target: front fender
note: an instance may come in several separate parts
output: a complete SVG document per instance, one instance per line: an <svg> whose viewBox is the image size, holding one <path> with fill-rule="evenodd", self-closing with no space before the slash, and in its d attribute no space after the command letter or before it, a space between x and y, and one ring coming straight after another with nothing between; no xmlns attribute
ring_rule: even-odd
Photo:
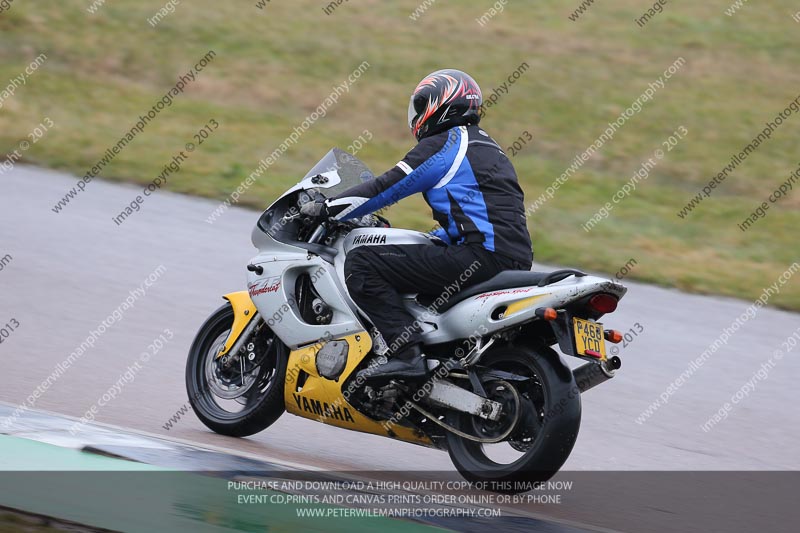
<svg viewBox="0 0 800 533"><path fill-rule="evenodd" d="M247 291L240 291L232 293L226 294L222 297L227 300L231 305L234 313L234 320L229 334L222 349L216 357L221 357L228 353L244 330L256 314L257 310Z"/></svg>

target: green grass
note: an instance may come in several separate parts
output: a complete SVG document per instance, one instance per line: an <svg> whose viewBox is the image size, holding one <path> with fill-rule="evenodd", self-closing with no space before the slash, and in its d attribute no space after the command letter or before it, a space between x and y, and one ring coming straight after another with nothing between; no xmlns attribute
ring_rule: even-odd
<svg viewBox="0 0 800 533"><path fill-rule="evenodd" d="M32 517L25 514L14 512L0 512L0 533L63 533L65 529L49 525L49 520L44 518ZM87 528L82 531L89 531ZM79 531L82 530L75 528Z"/></svg>
<svg viewBox="0 0 800 533"><path fill-rule="evenodd" d="M27 162L82 174L210 48L218 57L102 174L102 179L148 183L211 117L222 125L168 183L169 190L223 199L365 59L372 66L325 116L312 126L243 196L241 204L262 207L296 180L333 145L346 146L367 128L375 137L358 155L378 173L390 167L414 144L405 124L406 100L415 83L429 71L447 66L470 71L488 95L524 60L531 67L487 114L482 125L505 146L527 129L535 138L513 160L530 203L679 55L687 64L563 186L556 196L529 219L537 261L562 263L613 273L633 257L639 262L629 277L692 291L754 299L798 258L794 229L800 227L800 194L793 192L745 234L735 227L799 165L796 149L800 116L793 116L685 221L675 214L800 91L800 49L795 45L800 26L792 20L795 2L749 3L731 18L723 14L730 1L671 3L642 29L633 22L647 6L632 0L606 0L594 4L576 23L566 17L580 1L511 2L482 28L474 21L494 4L488 0L434 3L415 23L408 19L418 0L346 2L327 17L318 2L273 0L261 11L253 2L184 1L154 29L146 23L165 2L110 0L94 16L85 12L90 0L16 2L0 16L0 83L17 75L42 51L48 62L0 109L0 152L10 152L47 115L57 126L24 154ZM679 125L690 134L660 162L646 181L589 234L580 228ZM389 211L394 224L428 230L432 223L421 199L408 199ZM800 310L800 285L792 279L770 303ZM43 216L58 217L48 209L58 198L43 201ZM80 197L66 209L80 210Z"/></svg>

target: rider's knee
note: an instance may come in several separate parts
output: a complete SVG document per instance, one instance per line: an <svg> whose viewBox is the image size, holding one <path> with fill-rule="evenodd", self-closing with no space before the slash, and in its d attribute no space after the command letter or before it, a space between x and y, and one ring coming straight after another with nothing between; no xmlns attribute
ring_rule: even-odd
<svg viewBox="0 0 800 533"><path fill-rule="evenodd" d="M369 259L370 251L368 247L360 247L350 252L346 259L344 268L345 278L345 282L351 294L357 294L363 292L364 284L364 277L373 266Z"/></svg>

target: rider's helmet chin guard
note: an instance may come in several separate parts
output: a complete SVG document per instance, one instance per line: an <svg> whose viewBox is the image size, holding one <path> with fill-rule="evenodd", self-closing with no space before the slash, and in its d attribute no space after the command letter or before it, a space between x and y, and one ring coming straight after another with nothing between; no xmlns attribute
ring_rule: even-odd
<svg viewBox="0 0 800 533"><path fill-rule="evenodd" d="M482 94L480 88L473 78L460 70L450 69L443 69L430 74L420 81L410 98L408 110L408 124L413 134L418 141L426 137L459 125L476 124L480 121L480 107L482 103Z"/></svg>

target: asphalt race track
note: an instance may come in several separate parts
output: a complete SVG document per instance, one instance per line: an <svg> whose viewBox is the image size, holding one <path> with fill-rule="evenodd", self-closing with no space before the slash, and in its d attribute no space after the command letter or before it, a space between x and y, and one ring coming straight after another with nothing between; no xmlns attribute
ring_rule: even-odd
<svg viewBox="0 0 800 533"><path fill-rule="evenodd" d="M40 394L31 407L80 418L136 362L149 345L168 329L173 337L121 387L115 398L96 413L99 422L204 445L242 452L268 460L334 470L453 471L446 453L332 428L287 414L265 432L245 440L213 435L189 411L167 431L164 424L187 403L184 381L185 354L201 322L222 303L221 294L245 288L245 265L255 253L249 238L258 213L233 207L211 225L205 221L218 202L163 192L150 196L138 212L118 226L111 220L142 191L140 187L93 181L59 214L50 209L77 180L61 173L20 166L4 174L0 205L0 257L11 255L0 271L0 325L14 319L20 324L0 346L3 365L0 401L18 405L161 265L159 277L44 394ZM583 396L583 422L579 438L565 469L579 470L800 470L800 423L794 405L800 346L776 359L782 343L800 327L799 315L766 308L746 323L645 420L636 420L667 388L753 302L688 294L626 281L629 291L617 311L603 320L608 328L642 331L619 354L624 364L617 377ZM749 382L753 384L722 421L706 431L700 428ZM752 379L770 358L776 361L763 378ZM619 257L621 266L630 258Z"/></svg>

